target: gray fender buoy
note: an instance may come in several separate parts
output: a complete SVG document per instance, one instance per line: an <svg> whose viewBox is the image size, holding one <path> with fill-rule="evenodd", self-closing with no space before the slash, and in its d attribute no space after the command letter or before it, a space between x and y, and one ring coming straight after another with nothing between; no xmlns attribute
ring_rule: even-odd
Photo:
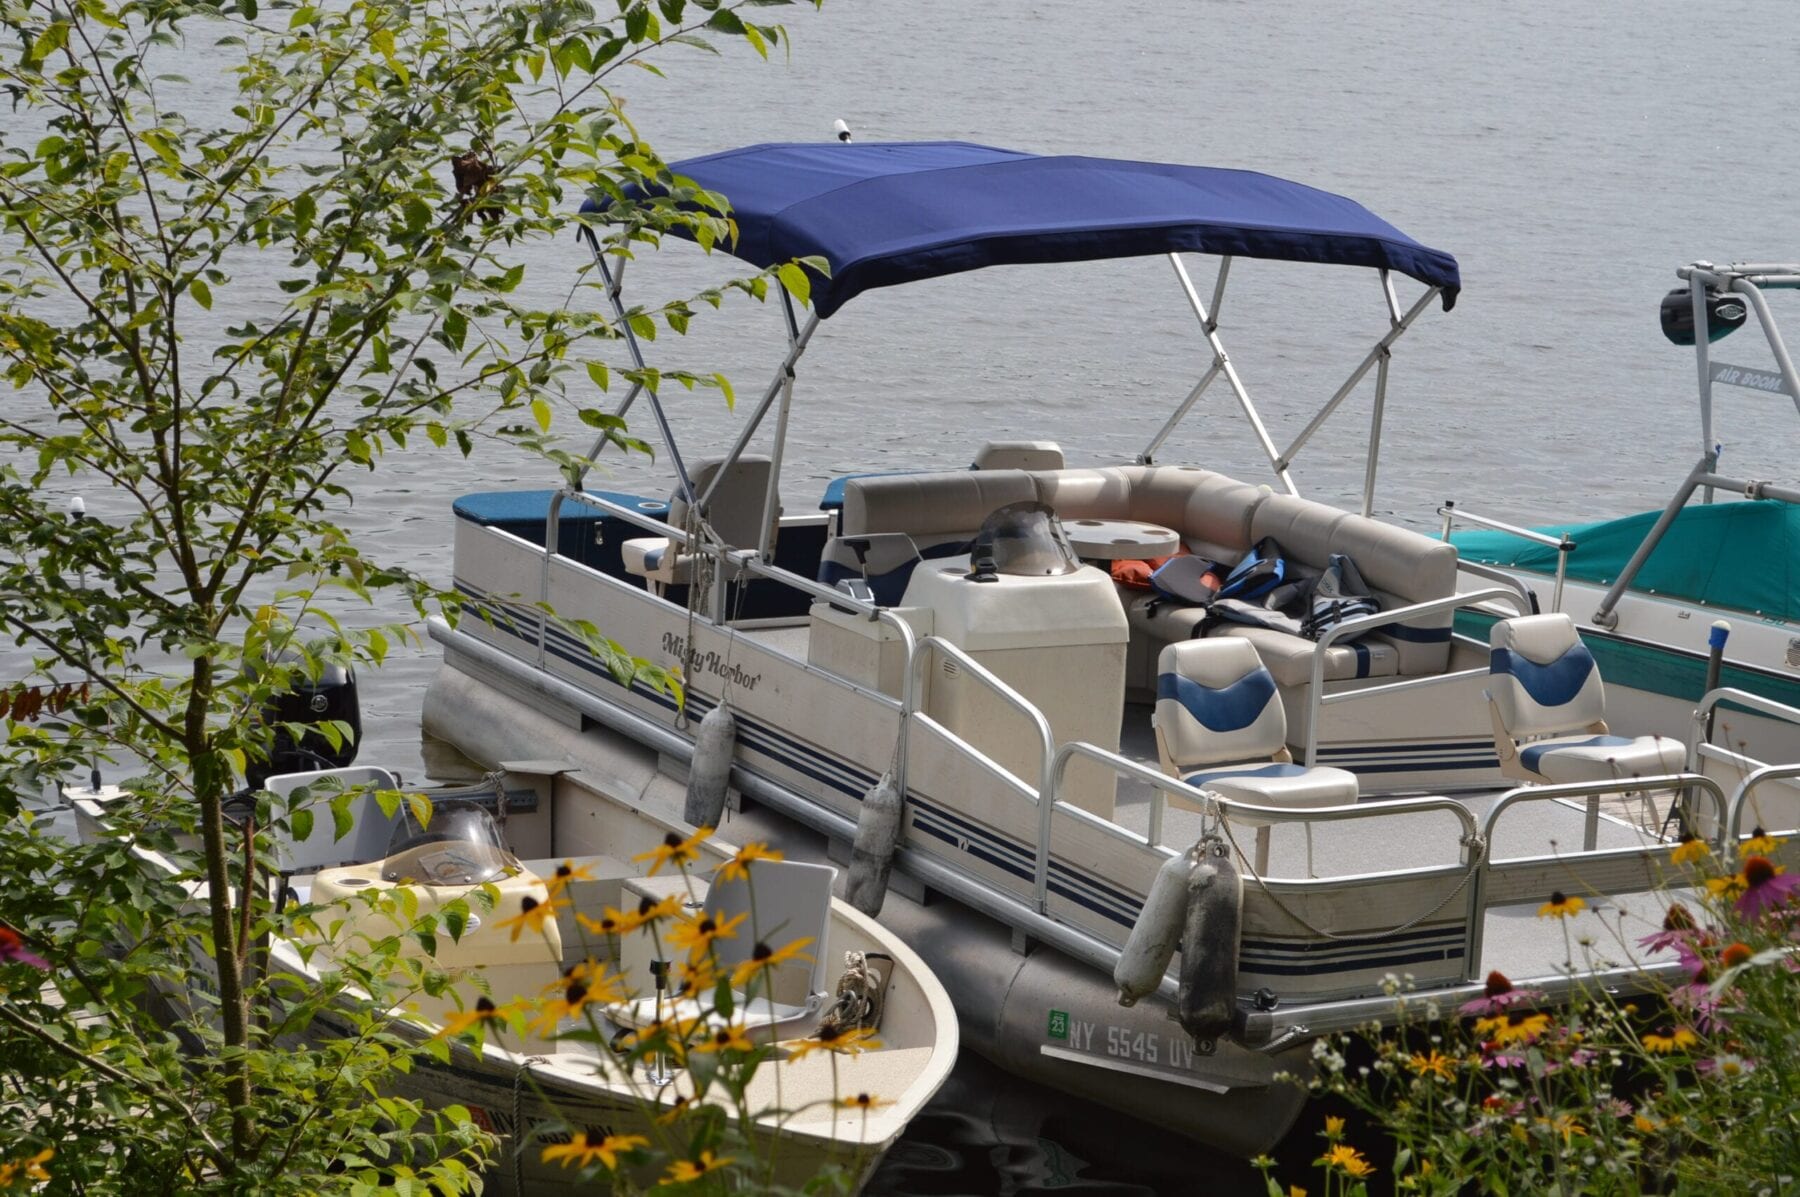
<svg viewBox="0 0 1800 1197"><path fill-rule="evenodd" d="M1182 941L1191 875L1205 863L1203 844L1198 843L1166 861L1157 873L1139 915L1120 954L1113 973L1120 1006L1129 1007L1158 988L1177 947Z"/></svg>
<svg viewBox="0 0 1800 1197"><path fill-rule="evenodd" d="M736 719L728 707L720 703L702 718L696 735L695 749L690 766L684 810L684 819L696 827L717 828L723 815L737 731Z"/></svg>
<svg viewBox="0 0 1800 1197"><path fill-rule="evenodd" d="M1204 862L1190 875L1175 1018L1194 1040L1197 1051L1210 1053L1216 1040L1232 1029L1236 1008L1236 990L1242 914L1242 877L1230 856L1208 853Z"/></svg>
<svg viewBox="0 0 1800 1197"><path fill-rule="evenodd" d="M884 903L893 857L900 835L904 800L890 773L885 773L863 797L858 819L844 898L859 911L871 917L878 915Z"/></svg>

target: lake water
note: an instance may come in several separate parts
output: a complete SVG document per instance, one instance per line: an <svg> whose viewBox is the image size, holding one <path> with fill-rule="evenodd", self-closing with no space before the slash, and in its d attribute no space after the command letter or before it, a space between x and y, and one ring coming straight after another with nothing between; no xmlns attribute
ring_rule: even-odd
<svg viewBox="0 0 1800 1197"><path fill-rule="evenodd" d="M1270 4L1220 0L1099 5L1060 0L980 6L961 0L833 0L824 9L762 10L787 22L794 45L768 64L739 47L718 58L678 48L661 56L667 79L632 73L623 83L636 124L671 159L758 141L825 140L840 116L864 139L961 139L1045 153L1080 153L1241 167L1289 177L1352 196L1420 241L1458 256L1466 288L1454 312L1429 311L1395 350L1376 512L1427 529L1444 498L1512 521L1576 520L1660 506L1700 451L1691 353L1661 339L1655 306L1682 262L1800 258L1792 98L1782 88L1800 31L1786 0L1711 5L1650 0L1459 5L1413 0ZM865 294L827 323L801 365L783 490L788 511L810 510L830 475L889 466L962 466L985 439L1027 437L1059 440L1074 463L1127 460L1144 446L1208 363L1204 345L1164 259L1061 267L1012 267ZM1139 1149L1168 1137L1105 1126L1068 1099L1023 1090L973 1061L901 1146L875 1186L881 1193L1260 1192L1243 1168L1176 1149L1165 1169ZM1220 333L1280 444L1286 445L1386 326L1378 289L1366 272L1240 262L1227 293ZM551 472L513 453L482 451L470 462L451 454L402 456L359 480L348 524L374 552L447 581L452 498L465 491L550 485ZM779 353L780 313L743 299L697 321L692 337L647 347L653 364L726 371L742 398L761 392ZM419 770L417 706L439 657L425 646L365 679L366 757ZM1729 473L1790 479L1793 414L1781 398L1721 387L1718 423ZM1372 377L1298 457L1293 473L1304 495L1352 505L1360 491ZM1227 390L1216 385L1160 454L1260 481L1273 480ZM730 276L731 264L682 246L630 269L628 299L670 297ZM750 403L728 412L717 394L673 392L669 411L689 458L726 448ZM547 296L567 289L570 241L530 257L530 284ZM664 492L667 478L647 461L616 459L596 483ZM1749 334L1719 348L1722 360L1767 368L1768 351ZM1396 278L1405 306L1417 285Z"/></svg>

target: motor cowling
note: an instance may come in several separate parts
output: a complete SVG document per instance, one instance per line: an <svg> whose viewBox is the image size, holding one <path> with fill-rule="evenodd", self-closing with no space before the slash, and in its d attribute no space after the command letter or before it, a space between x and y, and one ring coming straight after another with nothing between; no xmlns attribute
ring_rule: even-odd
<svg viewBox="0 0 1800 1197"><path fill-rule="evenodd" d="M327 768L344 768L355 761L362 735L359 699L354 669L346 665L331 663L322 665L316 678L299 669L293 670L289 689L271 698L261 710L262 722L274 727L268 762L253 762L246 771L248 784L259 789L269 776ZM296 740L286 724L317 725L334 721L348 726L350 733L335 747L321 731L307 730Z"/></svg>

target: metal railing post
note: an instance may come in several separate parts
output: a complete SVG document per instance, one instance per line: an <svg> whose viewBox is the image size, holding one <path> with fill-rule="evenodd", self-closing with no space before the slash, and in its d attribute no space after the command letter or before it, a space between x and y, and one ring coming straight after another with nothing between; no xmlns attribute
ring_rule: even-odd
<svg viewBox="0 0 1800 1197"><path fill-rule="evenodd" d="M981 681L1003 701L1023 714L1036 730L1039 742L1040 772L1035 797L1038 808L1038 840L1034 869L1034 900L1039 914L1047 910L1048 871L1050 855L1050 839L1055 802L1054 792L1055 748L1054 735L1043 713L1008 684L957 646L934 635L919 640L910 680L916 701L922 701L922 678L918 676L934 652L943 654Z"/></svg>

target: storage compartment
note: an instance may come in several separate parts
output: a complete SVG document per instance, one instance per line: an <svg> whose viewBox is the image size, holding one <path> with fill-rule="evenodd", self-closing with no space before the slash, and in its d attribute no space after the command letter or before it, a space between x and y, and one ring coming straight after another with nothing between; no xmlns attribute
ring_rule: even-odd
<svg viewBox="0 0 1800 1197"><path fill-rule="evenodd" d="M931 608L936 635L964 650L1041 711L1049 722L1055 745L1081 740L1116 752L1120 732L1129 628L1110 575L1092 566L1077 566L1069 572L1036 575L996 573L988 581L974 581L967 562L926 563L915 571L906 594L906 605ZM922 708L941 724L1029 784L1039 784L1039 748L1025 717L955 661L940 658L928 673ZM1088 761L1072 762L1059 798L1107 818L1112 816L1116 781L1113 772Z"/></svg>
<svg viewBox="0 0 1800 1197"><path fill-rule="evenodd" d="M814 603L810 610L811 621L808 642L808 663L860 685L899 699L905 683L906 658L905 645L898 630L887 620L871 620L865 615L846 611L824 603ZM908 622L916 639L932 634L933 618L930 610L892 608L893 613Z"/></svg>

